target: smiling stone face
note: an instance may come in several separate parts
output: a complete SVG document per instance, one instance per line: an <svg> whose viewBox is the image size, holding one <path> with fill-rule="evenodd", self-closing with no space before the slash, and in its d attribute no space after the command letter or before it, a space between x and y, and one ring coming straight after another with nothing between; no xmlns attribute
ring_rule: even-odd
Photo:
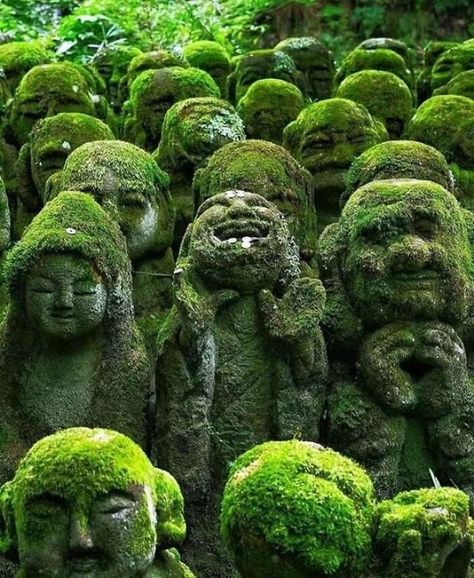
<svg viewBox="0 0 474 578"><path fill-rule="evenodd" d="M282 214L270 203L258 195L241 191L227 191L208 200L201 206L196 216L192 231L189 254L203 279L212 286L229 288L252 292L264 288L273 289L285 269L289 268L289 253L296 259L295 251L288 251L294 244Z"/></svg>

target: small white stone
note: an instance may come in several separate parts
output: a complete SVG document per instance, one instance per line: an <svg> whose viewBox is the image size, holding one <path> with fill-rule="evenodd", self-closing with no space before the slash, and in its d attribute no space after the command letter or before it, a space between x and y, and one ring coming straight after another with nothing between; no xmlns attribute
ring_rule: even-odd
<svg viewBox="0 0 474 578"><path fill-rule="evenodd" d="M72 89L75 93L79 92L79 87L78 85L74 85L73 84Z"/></svg>
<svg viewBox="0 0 474 578"><path fill-rule="evenodd" d="M66 233L70 234L71 235L75 235L77 231L76 230L75 228L69 227L67 228L66 229Z"/></svg>
<svg viewBox="0 0 474 578"><path fill-rule="evenodd" d="M246 192L242 191L238 191L237 194L238 197L242 198L246 196Z"/></svg>
<svg viewBox="0 0 474 578"><path fill-rule="evenodd" d="M237 242L237 238L233 237L231 238L229 238L228 241L229 244L233 244Z"/></svg>
<svg viewBox="0 0 474 578"><path fill-rule="evenodd" d="M242 248L246 249L251 248L251 242L249 241L245 241L243 240L241 245L242 247Z"/></svg>
<svg viewBox="0 0 474 578"><path fill-rule="evenodd" d="M226 193L226 197L229 198L234 198L236 194L235 193L234 191L229 191Z"/></svg>
<svg viewBox="0 0 474 578"><path fill-rule="evenodd" d="M63 141L62 146L63 149L70 152L72 148L71 144L67 141Z"/></svg>
<svg viewBox="0 0 474 578"><path fill-rule="evenodd" d="M91 95L91 99L94 104L98 104L100 101L100 97L101 96L95 94Z"/></svg>
<svg viewBox="0 0 474 578"><path fill-rule="evenodd" d="M249 244L251 243L253 239L250 237L246 236L242 238L243 243L249 243Z"/></svg>
<svg viewBox="0 0 474 578"><path fill-rule="evenodd" d="M178 275L183 273L183 269L181 268L177 268L174 270L174 274L177 275Z"/></svg>

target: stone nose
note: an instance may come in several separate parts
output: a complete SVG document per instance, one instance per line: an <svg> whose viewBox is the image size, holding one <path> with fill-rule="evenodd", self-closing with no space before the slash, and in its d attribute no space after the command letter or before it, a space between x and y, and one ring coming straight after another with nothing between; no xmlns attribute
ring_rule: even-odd
<svg viewBox="0 0 474 578"><path fill-rule="evenodd" d="M73 306L73 301L74 297L72 288L61 288L57 290L55 297L55 308L60 309L71 309Z"/></svg>
<svg viewBox="0 0 474 578"><path fill-rule="evenodd" d="M69 549L76 552L86 552L94 548L94 544L91 529L88 521L74 514L71 518L69 530Z"/></svg>
<svg viewBox="0 0 474 578"><path fill-rule="evenodd" d="M406 235L401 241L395 244L390 248L390 252L392 260L392 267L394 271L418 270L424 267L429 263L431 256L430 248L428 242L424 239L416 235Z"/></svg>

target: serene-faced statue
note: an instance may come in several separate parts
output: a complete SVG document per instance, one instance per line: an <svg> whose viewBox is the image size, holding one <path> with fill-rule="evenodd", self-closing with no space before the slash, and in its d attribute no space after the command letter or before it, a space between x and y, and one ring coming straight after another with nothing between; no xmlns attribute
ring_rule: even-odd
<svg viewBox="0 0 474 578"><path fill-rule="evenodd" d="M94 95L84 75L75 65L66 62L37 66L30 70L22 79L15 93L8 122L8 128L7 135L13 144L20 147L25 143L30 132L38 120L64 112L79 112L98 117Z"/></svg>
<svg viewBox="0 0 474 578"><path fill-rule="evenodd" d="M176 224L173 245L176 255L187 226L193 219L193 206L192 183L194 172L200 166L217 150L229 143L246 139L243 122L231 104L222 99L206 97L184 99L172 106L165 115L160 143L154 156L158 164L170 175L172 196L176 207Z"/></svg>
<svg viewBox="0 0 474 578"><path fill-rule="evenodd" d="M3 553L19 560L19 578L193 578L191 571L181 562L176 547L183 541L186 531L183 509L183 498L177 482L168 473L153 466L141 448L125 435L108 429L77 427L56 433L37 442L22 460L13 479L0 488L2 528L0 547Z"/></svg>
<svg viewBox="0 0 474 578"><path fill-rule="evenodd" d="M132 262L134 311L138 324L146 336L148 345L155 340L157 327L172 303L171 288L171 279L175 261L171 249L174 225L174 205L170 196L168 175L160 169L151 156L134 145L120 141L100 141L85 144L74 151L66 161L58 188L62 190L72 190L88 193L117 221L126 239L128 254Z"/></svg>
<svg viewBox="0 0 474 578"><path fill-rule="evenodd" d="M183 241L175 273L175 305L159 336L160 350L157 367L156 453L182 486L188 506L190 533L188 548L189 559L204 576L215 578L230 575L230 568L218 540L217 515L219 498L229 466L239 454L256 444L271 439L290 439L296 436L316 441L325 397L326 363L325 348L318 322L324 307L324 291L319 281L300 275L298 249L290 234L284 217L272 204L257 194L233 190L213 196L202 204Z"/></svg>
<svg viewBox="0 0 474 578"><path fill-rule="evenodd" d="M99 119L80 113L61 113L38 121L21 149L16 165L16 185L15 192L17 199L16 228L16 236L20 237L24 228L41 208L49 199L45 197L46 183L50 176L61 170L67 158L71 152L86 142L115 139L114 135L109 127Z"/></svg>
<svg viewBox="0 0 474 578"><path fill-rule="evenodd" d="M469 355L461 332L472 307L473 271L468 214L462 209L453 194L434 182L409 179L372 181L360 188L348 199L338 222L328 227L320 238L320 272L329 295L324 320L327 333L327 342L335 370L329 404L329 444L367 467L372 474L379 496L390 497L398 491L432 485L430 471L443 483L456 485L472 497L474 493L474 401L467 361Z"/></svg>
<svg viewBox="0 0 474 578"><path fill-rule="evenodd" d="M315 204L321 231L327 224L336 220L339 215L339 199L345 188L345 176L354 158L373 145L388 139L387 133L380 121L374 120L365 107L347 99L335 98L312 104L302 111L296 120L285 128L283 144L292 154L312 174L315 190Z"/></svg>
<svg viewBox="0 0 474 578"><path fill-rule="evenodd" d="M331 97L332 93L334 73L334 61L332 53L325 47L323 43L312 37L293 37L281 41L275 46L275 50L286 52L292 57L299 71L303 73L305 82L306 94L313 101L320 100Z"/></svg>
<svg viewBox="0 0 474 578"><path fill-rule="evenodd" d="M463 206L472 211L474 206L474 101L466 97L451 95L439 95L431 98L426 101L418 108L407 127L406 137L415 140L428 144L436 148L444 154L455 179L456 195Z"/></svg>
<svg viewBox="0 0 474 578"><path fill-rule="evenodd" d="M462 72L474 69L474 45L464 43L457 45L442 53L437 59L433 66L431 73L431 90L433 91L445 85L457 75Z"/></svg>
<svg viewBox="0 0 474 578"><path fill-rule="evenodd" d="M283 131L287 124L296 119L305 106L305 102L302 92L295 86L285 81L274 79L262 79L253 83L244 96L239 101L236 108L243 121L246 133L249 138L265 140L278 144L282 144Z"/></svg>
<svg viewBox="0 0 474 578"><path fill-rule="evenodd" d="M1 420L2 444L1 479L5 480L26 448L39 438L63 428L79 425L113 427L127 434L145 448L148 443L148 416L150 395L149 370L144 345L133 320L131 273L124 239L117 226L93 199L84 194L64 192L47 204L32 222L21 239L8 255L5 270L11 304L1 329L0 352L1 394L5 410Z"/></svg>
<svg viewBox="0 0 474 578"><path fill-rule="evenodd" d="M255 81L267 78L274 78L286 81L304 90L304 82L302 73L297 70L294 60L285 52L278 50L273 50L265 49L247 53L239 57L235 65L234 72L228 77L227 86L227 97L231 102L236 103L244 96L248 89Z"/></svg>
<svg viewBox="0 0 474 578"><path fill-rule="evenodd" d="M366 107L370 114L383 123L391 139L396 139L401 137L413 113L413 101L411 92L405 82L392 73L378 70L364 70L347 76L336 91L336 97L352 100Z"/></svg>
<svg viewBox="0 0 474 578"><path fill-rule="evenodd" d="M214 80L219 87L223 99L225 95L226 80L232 69L230 56L222 45L214 41L201 40L187 44L184 48L183 54L191 66L205 70Z"/></svg>
<svg viewBox="0 0 474 578"><path fill-rule="evenodd" d="M317 230L312 178L308 171L299 164L286 149L272 143L259 140L248 140L227 144L212 155L205 166L197 170L193 182L195 212L203 202L215 195L232 189L253 192L272 202L285 217L290 231L297 243L300 251L301 265L315 269L315 256L317 236Z"/></svg>
<svg viewBox="0 0 474 578"><path fill-rule="evenodd" d="M125 105L123 113L123 138L151 152L159 145L162 126L166 112L177 102L191 97L220 97L220 90L210 75L204 71L196 68L186 68L174 66L155 70L149 70L141 73L132 84L130 90L130 100Z"/></svg>

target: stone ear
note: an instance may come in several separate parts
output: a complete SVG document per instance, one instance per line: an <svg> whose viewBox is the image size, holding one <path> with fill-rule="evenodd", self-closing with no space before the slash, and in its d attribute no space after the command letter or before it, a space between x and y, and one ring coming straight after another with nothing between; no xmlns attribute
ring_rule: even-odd
<svg viewBox="0 0 474 578"><path fill-rule="evenodd" d="M177 267L182 260L187 260L189 253L193 224L194 223L190 223L187 227L186 231L182 239L177 260L176 262Z"/></svg>
<svg viewBox="0 0 474 578"><path fill-rule="evenodd" d="M0 488L0 553L14 561L18 561L18 556L16 530L14 516L12 498L12 482L8 482Z"/></svg>
<svg viewBox="0 0 474 578"><path fill-rule="evenodd" d="M298 158L297 153L301 136L298 120L296 120L289 123L285 128L283 132L283 146L296 158Z"/></svg>
<svg viewBox="0 0 474 578"><path fill-rule="evenodd" d="M36 211L40 208L41 204L31 173L31 147L30 143L26 143L21 148L15 166L15 194L21 201L26 210L30 212Z"/></svg>
<svg viewBox="0 0 474 578"><path fill-rule="evenodd" d="M203 201L202 202L201 193L202 180L204 172L204 168L198 168L194 174L192 186L193 200L193 215L195 216L199 207Z"/></svg>
<svg viewBox="0 0 474 578"><path fill-rule="evenodd" d="M184 516L184 500L179 485L173 476L167 472L156 468L155 471L155 485L156 501L155 505L156 517L157 551L179 546L184 540L186 535L186 524Z"/></svg>
<svg viewBox="0 0 474 578"><path fill-rule="evenodd" d="M236 75L235 71L228 75L226 81L226 85L225 89L226 99L230 102L235 106L236 104L235 100L236 98Z"/></svg>

